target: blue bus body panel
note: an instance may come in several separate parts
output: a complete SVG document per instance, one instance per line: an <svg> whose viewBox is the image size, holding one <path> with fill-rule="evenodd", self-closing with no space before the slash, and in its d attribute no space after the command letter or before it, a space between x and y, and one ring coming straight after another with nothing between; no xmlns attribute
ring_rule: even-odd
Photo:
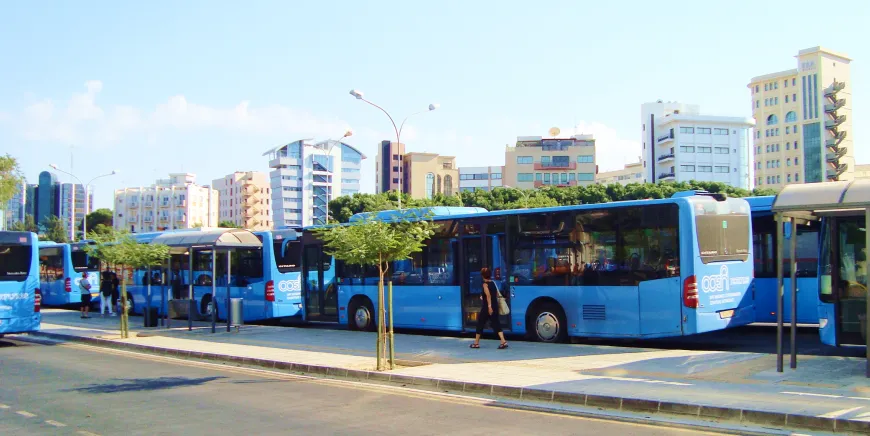
<svg viewBox="0 0 870 436"><path fill-rule="evenodd" d="M393 285L393 305L395 312L393 316L394 325L398 327L420 329L432 329L450 331L463 331L460 286L397 286ZM353 297L359 295L367 297L371 302L376 314L378 309L378 286L369 284L363 285L340 285L338 294L339 312L339 323L346 326L349 322L347 308L350 301Z"/></svg>
<svg viewBox="0 0 870 436"><path fill-rule="evenodd" d="M818 293L818 278L814 277L801 278L800 276L797 280L797 322L805 324L815 324L819 322L819 310L820 304ZM777 295L776 278L754 278L756 313L756 322L776 323L777 319L776 313L777 305L776 299ZM783 279L784 290L783 307L783 320L787 323L791 323L791 279L787 277Z"/></svg>
<svg viewBox="0 0 870 436"><path fill-rule="evenodd" d="M818 307L818 315L820 326L820 339L823 344L834 346L839 346L837 339L836 332L835 304L827 303L821 302Z"/></svg>
<svg viewBox="0 0 870 436"><path fill-rule="evenodd" d="M23 281L12 280L8 281L0 281L0 335L31 332L39 330L41 321L41 314L35 311L35 305L36 291L39 287L39 242L36 234L20 232L0 232L0 242L7 244L24 245L30 247L30 269Z"/></svg>

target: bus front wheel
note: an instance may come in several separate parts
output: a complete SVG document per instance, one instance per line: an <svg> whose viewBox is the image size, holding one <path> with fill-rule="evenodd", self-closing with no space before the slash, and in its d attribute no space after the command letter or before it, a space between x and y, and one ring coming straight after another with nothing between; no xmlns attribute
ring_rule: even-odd
<svg viewBox="0 0 870 436"><path fill-rule="evenodd" d="M529 320L528 327L531 331L532 339L542 342L553 343L565 342L567 339L567 324L565 315L560 305L556 303L547 301L537 305Z"/></svg>
<svg viewBox="0 0 870 436"><path fill-rule="evenodd" d="M370 302L366 299L358 298L351 302L348 312L349 318L349 326L351 330L362 331L373 331L375 328L374 315L374 311Z"/></svg>

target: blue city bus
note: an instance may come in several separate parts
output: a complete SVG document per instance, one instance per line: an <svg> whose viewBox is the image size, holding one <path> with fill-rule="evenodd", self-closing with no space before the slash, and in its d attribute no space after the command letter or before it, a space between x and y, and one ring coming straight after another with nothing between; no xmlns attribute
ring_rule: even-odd
<svg viewBox="0 0 870 436"><path fill-rule="evenodd" d="M818 311L821 343L834 346L849 345L866 345L867 298L868 268L867 270L866 221L863 211L857 216L838 216L834 215L823 218L821 222L821 246L819 268L819 294L820 302Z"/></svg>
<svg viewBox="0 0 870 436"><path fill-rule="evenodd" d="M252 322L283 318L302 317L301 287L301 243L293 229L252 232L264 243L261 249L236 249L231 254L230 298L243 298L244 322ZM151 283L151 307L158 308L158 313L163 314L170 305L163 305L163 293L166 292L170 300L188 300L190 287L189 256L173 254L170 258L169 269L165 267L154 268L150 271L142 269L133 271L127 286L128 297L133 303L130 310L134 313L142 312L147 304L147 286ZM215 259L216 275L214 279L216 295L212 295L212 259L210 250L195 250L193 258L193 296L197 313L193 314L197 318L210 318L217 302L218 317L224 316L227 300L226 265L226 253L219 251ZM146 233L132 235L139 243L149 243L163 233ZM172 231L174 233L200 231L192 229Z"/></svg>
<svg viewBox="0 0 870 436"><path fill-rule="evenodd" d="M751 209L753 238L754 268L753 291L755 300L756 322L771 323L777 322L777 310L776 232L775 218L771 210L775 196L747 197ZM819 301L817 268L819 259L820 222L812 221L805 225L798 225L796 245L797 322L805 324L819 324ZM790 275L790 241L786 240L782 250L784 286L783 321L790 324L792 301L790 295L791 284Z"/></svg>
<svg viewBox="0 0 870 436"><path fill-rule="evenodd" d="M44 306L66 306L80 304L81 300L80 284L83 272L87 272L93 295L99 295L99 261L95 258L89 257L84 247L93 242L87 241L72 243L58 243L50 241L42 241L39 246L39 266L38 270ZM94 298L92 304L99 304L98 298Z"/></svg>
<svg viewBox="0 0 870 436"><path fill-rule="evenodd" d="M494 212L437 207L425 211L436 225L436 232L425 244L423 251L391 266L389 275L393 282L394 323L396 327L456 331L474 331L481 300L480 268L488 267L512 310L501 322L511 332L544 342L560 342L571 336L611 338L651 338L690 335L748 324L755 321L755 309L750 291L753 259L749 203L742 199L727 199L720 195L693 191L674 194L673 198ZM373 330L377 296L377 269L330 262L315 234L303 232L303 275L309 278L303 291L307 319L313 306L325 321L332 318L354 330ZM395 219L397 211L376 213L377 219ZM325 270L333 265L336 271L331 275Z"/></svg>
<svg viewBox="0 0 870 436"><path fill-rule="evenodd" d="M36 234L28 232L18 232L0 231L0 338L6 334L25 333L39 330L41 318L40 314L41 300L39 285L39 242Z"/></svg>

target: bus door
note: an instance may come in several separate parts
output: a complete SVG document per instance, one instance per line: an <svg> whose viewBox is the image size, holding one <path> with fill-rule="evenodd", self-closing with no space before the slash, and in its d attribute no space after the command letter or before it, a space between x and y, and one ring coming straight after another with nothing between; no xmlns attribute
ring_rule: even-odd
<svg viewBox="0 0 870 436"><path fill-rule="evenodd" d="M838 345L842 344L863 345L867 343L866 335L868 284L868 272L864 217L840 217L830 219L832 222L830 250L830 261L824 263L829 265L831 275L823 274L821 285L823 301L833 301L835 307L833 320L835 324L835 340Z"/></svg>
<svg viewBox="0 0 870 436"><path fill-rule="evenodd" d="M485 266L489 268L493 275L493 279L504 296L509 299L509 290L505 289L503 278L503 263L499 248L501 246L499 241L504 239L504 234L498 235L491 235L487 234L488 223L463 223L460 227L460 247L461 255L459 259L460 267L460 282L462 298L463 321L465 329L472 329L476 328L478 314L483 304L481 299L483 282L480 271ZM510 326L509 316L501 316L502 329L508 330Z"/></svg>
<svg viewBox="0 0 870 436"><path fill-rule="evenodd" d="M337 322L337 285L334 278L334 270L331 257L322 251L322 245L311 245L304 248L303 270L302 274L304 306L306 319L312 321L324 321Z"/></svg>

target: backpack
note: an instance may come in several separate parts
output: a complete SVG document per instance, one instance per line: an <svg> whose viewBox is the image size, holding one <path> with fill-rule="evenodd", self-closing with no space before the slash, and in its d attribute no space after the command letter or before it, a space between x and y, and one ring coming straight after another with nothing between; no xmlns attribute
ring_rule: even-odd
<svg viewBox="0 0 870 436"><path fill-rule="evenodd" d="M100 287L100 291L103 296L107 297L111 296L113 289L113 285L111 280L107 280L105 279L101 281Z"/></svg>

